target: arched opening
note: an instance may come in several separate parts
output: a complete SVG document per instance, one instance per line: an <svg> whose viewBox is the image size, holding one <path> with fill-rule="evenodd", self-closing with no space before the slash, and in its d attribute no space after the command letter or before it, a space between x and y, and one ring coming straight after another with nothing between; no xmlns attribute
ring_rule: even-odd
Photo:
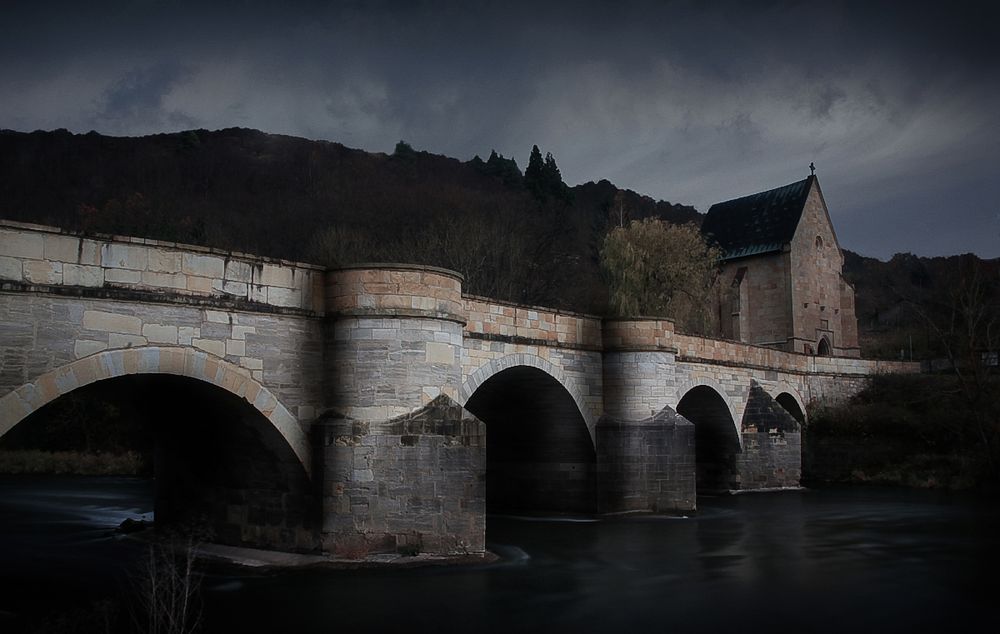
<svg viewBox="0 0 1000 634"><path fill-rule="evenodd" d="M821 337L818 343L817 352L818 356L830 356L831 352L830 344L825 336Z"/></svg>
<svg viewBox="0 0 1000 634"><path fill-rule="evenodd" d="M17 424L0 441L5 449L74 450L104 461L108 455L129 451L136 455L138 475L152 478L152 504L156 525L198 530L200 539L229 544L288 550L314 550L319 519L309 477L298 456L272 422L247 401L215 385L187 377L162 374L136 374L100 380L67 393L46 404Z"/></svg>
<svg viewBox="0 0 1000 634"><path fill-rule="evenodd" d="M483 383L467 401L465 408L487 425L487 507L489 511L525 511L592 512L596 509L596 454L586 423L571 395L557 380L542 370L527 366L517 366L499 372Z"/></svg>
<svg viewBox="0 0 1000 634"><path fill-rule="evenodd" d="M784 409L801 425L805 423L805 415L797 400L792 395L787 392L781 392L775 399L778 404Z"/></svg>
<svg viewBox="0 0 1000 634"><path fill-rule="evenodd" d="M733 490L739 488L739 474L736 464L736 457L740 450L740 445L731 413L723 397L710 386L700 385L689 390L680 401L676 409L679 414L695 425L696 487L697 493L707 493Z"/></svg>

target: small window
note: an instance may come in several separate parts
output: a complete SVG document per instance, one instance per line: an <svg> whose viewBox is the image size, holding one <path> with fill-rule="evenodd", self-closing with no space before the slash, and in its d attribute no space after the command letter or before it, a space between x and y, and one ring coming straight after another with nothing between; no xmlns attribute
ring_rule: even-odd
<svg viewBox="0 0 1000 634"><path fill-rule="evenodd" d="M822 331L823 330L829 330L829 321L824 319L820 321Z"/></svg>
<svg viewBox="0 0 1000 634"><path fill-rule="evenodd" d="M826 337L822 337L818 342L818 348L816 354L820 356L830 356L831 352L830 345Z"/></svg>
<svg viewBox="0 0 1000 634"><path fill-rule="evenodd" d="M815 245L817 249L821 249L823 246L823 240L821 236L816 236L815 243Z"/></svg>

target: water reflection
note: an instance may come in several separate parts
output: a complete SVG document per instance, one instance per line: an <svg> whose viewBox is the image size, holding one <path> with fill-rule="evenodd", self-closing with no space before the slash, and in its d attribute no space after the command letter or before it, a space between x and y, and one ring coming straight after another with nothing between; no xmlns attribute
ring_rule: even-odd
<svg viewBox="0 0 1000 634"><path fill-rule="evenodd" d="M204 581L208 631L300 632L422 630L621 632L628 627L652 631L712 632L736 629L821 632L962 630L993 615L990 608L1000 540L1000 515L994 505L972 497L916 491L849 489L699 499L699 513L687 519L634 515L607 519L490 516L488 542L503 558L499 563L477 567L335 573L303 571L269 575L214 573ZM111 538L109 529L134 512L150 512L151 490L147 482L127 479L0 479L0 613L58 609L73 599L113 595L137 550L129 542Z"/></svg>

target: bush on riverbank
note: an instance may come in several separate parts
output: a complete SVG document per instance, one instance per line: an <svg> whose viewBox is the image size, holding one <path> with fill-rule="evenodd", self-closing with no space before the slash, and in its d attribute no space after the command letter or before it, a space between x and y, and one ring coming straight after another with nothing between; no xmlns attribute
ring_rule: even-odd
<svg viewBox="0 0 1000 634"><path fill-rule="evenodd" d="M28 449L20 450L0 450L0 474L62 474L85 475L139 475L148 473L148 466L142 454L135 451L128 451L121 453L94 453L78 451L47 451Z"/></svg>
<svg viewBox="0 0 1000 634"><path fill-rule="evenodd" d="M955 376L935 375L878 375L867 388L846 403L812 410L803 443L803 478L804 482L872 483L935 488L964 489L996 485L996 446L991 435L983 433L983 419L994 431L997 424L996 405L986 402L970 402ZM993 391L1000 385L1000 380L994 380L990 386Z"/></svg>

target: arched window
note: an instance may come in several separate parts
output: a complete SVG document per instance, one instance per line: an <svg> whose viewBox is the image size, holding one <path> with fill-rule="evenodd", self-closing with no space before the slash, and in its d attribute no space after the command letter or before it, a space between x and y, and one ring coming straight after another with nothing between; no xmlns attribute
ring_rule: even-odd
<svg viewBox="0 0 1000 634"><path fill-rule="evenodd" d="M818 343L818 347L817 354L820 356L830 356L831 354L830 345L826 337L822 337Z"/></svg>
<svg viewBox="0 0 1000 634"><path fill-rule="evenodd" d="M816 236L815 243L815 247L820 250L823 246L823 240L821 236Z"/></svg>

